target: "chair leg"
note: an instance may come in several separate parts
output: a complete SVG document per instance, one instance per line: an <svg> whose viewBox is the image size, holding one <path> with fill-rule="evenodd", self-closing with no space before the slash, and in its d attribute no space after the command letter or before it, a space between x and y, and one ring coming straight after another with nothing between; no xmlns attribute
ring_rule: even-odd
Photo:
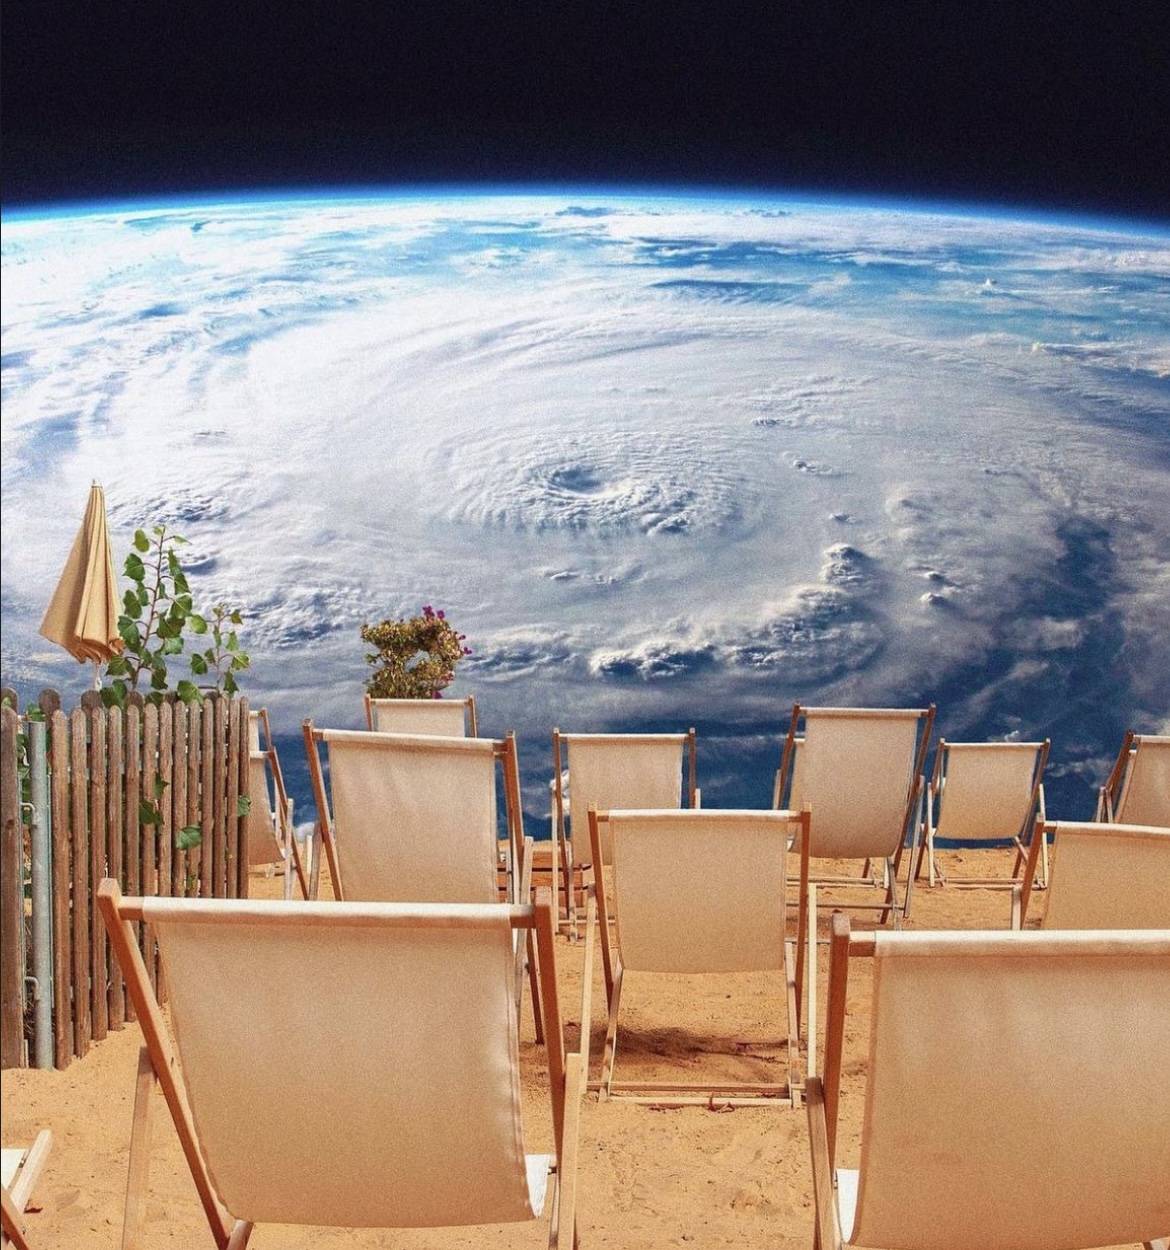
<svg viewBox="0 0 1170 1250"><path fill-rule="evenodd" d="M815 883L810 883L808 888L809 902L808 906L810 930L810 937L807 943L808 975L807 1044L807 1075L815 1075L817 1071L817 946L816 938L817 928L817 888Z"/></svg>
<svg viewBox="0 0 1170 1250"><path fill-rule="evenodd" d="M322 838L320 822L315 823L311 838L309 890L309 898L316 901L319 897Z"/></svg>
<svg viewBox="0 0 1170 1250"><path fill-rule="evenodd" d="M543 1013L539 990L539 980L534 933L528 929L526 945L527 949L527 963L534 1018L535 1040L538 1045L544 1044Z"/></svg>
<svg viewBox="0 0 1170 1250"><path fill-rule="evenodd" d="M253 1222L240 1220L235 1224L228 1240L226 1250L245 1250L248 1244L253 1227Z"/></svg>
<svg viewBox="0 0 1170 1250"><path fill-rule="evenodd" d="M23 1212L19 1210L7 1188L0 1188L0 1226L3 1232L3 1239L5 1243L11 1242L18 1250L30 1250L25 1234L23 1219Z"/></svg>
<svg viewBox="0 0 1170 1250"><path fill-rule="evenodd" d="M609 1005L609 1015L602 1066L599 1096L601 1102L609 1099L616 1060L617 1022L622 983L623 969L619 966L615 971Z"/></svg>
<svg viewBox="0 0 1170 1250"><path fill-rule="evenodd" d="M133 1250L141 1244L147 1209L147 1191L152 1131L154 1092L158 1082L148 1049L144 1046L140 1051L135 1089L128 1175L123 1224L122 1250Z"/></svg>

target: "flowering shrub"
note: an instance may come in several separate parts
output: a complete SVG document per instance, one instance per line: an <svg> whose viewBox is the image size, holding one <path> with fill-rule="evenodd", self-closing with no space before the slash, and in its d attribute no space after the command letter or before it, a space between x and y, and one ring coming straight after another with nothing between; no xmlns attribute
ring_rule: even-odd
<svg viewBox="0 0 1170 1250"><path fill-rule="evenodd" d="M361 628L361 640L377 649L366 654L367 662L378 667L366 684L367 693L373 698L440 698L442 690L453 682L457 661L472 652L463 645L465 637L453 628L443 613L426 604L420 614L407 619L385 620L375 625L364 624Z"/></svg>

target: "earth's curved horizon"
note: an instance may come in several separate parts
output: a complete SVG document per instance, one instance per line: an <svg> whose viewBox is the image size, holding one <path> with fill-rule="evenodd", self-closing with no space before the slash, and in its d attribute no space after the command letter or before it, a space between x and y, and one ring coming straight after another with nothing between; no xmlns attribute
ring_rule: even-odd
<svg viewBox="0 0 1170 1250"><path fill-rule="evenodd" d="M517 730L528 823L547 830L552 729L699 728L699 781L710 806L766 806L791 704L938 705L937 737L1053 739L1047 787L1050 817L1086 819L1126 729L1170 733L1170 225L942 206L668 188L446 188L6 210L3 243L3 682L30 699L45 685L80 694L87 673L36 633L95 478L103 483L119 563L136 527L165 522L191 541L185 561L199 603L225 600L244 609L245 694L269 708L302 812L306 805L299 723L358 725L365 666L360 624L441 606L472 646L452 693L476 693L484 733Z"/></svg>

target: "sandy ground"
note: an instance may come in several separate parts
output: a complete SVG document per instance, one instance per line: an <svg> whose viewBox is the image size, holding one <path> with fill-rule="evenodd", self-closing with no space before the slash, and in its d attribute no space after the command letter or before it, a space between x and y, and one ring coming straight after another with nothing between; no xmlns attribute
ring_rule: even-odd
<svg viewBox="0 0 1170 1250"><path fill-rule="evenodd" d="M645 1250L679 1246L807 1249L813 1240L813 1204L805 1111L787 1104L716 1110L696 1106L670 1110L599 1100L591 1092L582 1107L579 1174L579 1227L582 1246ZM2 1080L3 1144L27 1144L41 1127L52 1128L55 1143L26 1222L36 1246L103 1250L120 1245L135 1069L142 1038L137 1025L127 1025L63 1071L6 1070ZM731 978L628 977L623 997L619 1076L679 1074L687 1081L713 1071L748 1079L779 1079L784 1013L776 978L752 976ZM400 1232L260 1226L250 1245L278 1250L306 1247L401 1247L408 1250L547 1245L547 1217L538 1225ZM160 1097L156 1120L146 1246L212 1246L173 1127ZM1010 909L1007 891L924 886L916 888L908 928L1008 928ZM537 1083L544 1070L528 1016L522 1044L529 1151L549 1144L548 1103ZM583 943L557 940L558 978L570 1047L579 1039ZM865 1064L855 1035L847 1056L841 1135L845 1162L856 1150ZM1007 852L944 852L943 862L954 871L984 872L1011 865ZM604 1035L604 992L598 951L590 1032L592 1075L598 1075ZM851 981L850 1003L858 1007L860 1031L868 984ZM820 947L819 1016L823 1022L825 948ZM275 882L254 877L253 894L276 894ZM296 1090L272 1088L271 1098L295 1097ZM873 924L858 913L858 926Z"/></svg>

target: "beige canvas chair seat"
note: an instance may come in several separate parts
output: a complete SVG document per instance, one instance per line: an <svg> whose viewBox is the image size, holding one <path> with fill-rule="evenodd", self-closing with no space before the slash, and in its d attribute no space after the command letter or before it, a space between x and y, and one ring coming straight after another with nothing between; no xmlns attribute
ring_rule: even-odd
<svg viewBox="0 0 1170 1250"><path fill-rule="evenodd" d="M898 899L898 871L907 837L912 838L911 865L922 820L923 770L935 716L935 705L922 709L814 708L794 704L774 791L773 806L789 810L811 809L808 838L798 838L792 848L800 854L796 967L797 1011L802 1014L807 962L811 979L814 963L813 944L817 935L816 885L826 885L850 895L833 905L879 912L880 923L892 918L895 928L910 911L914 873L908 871L904 901ZM812 860L857 860L861 865L859 877L813 873ZM853 887L881 890L881 901L871 901Z"/></svg>
<svg viewBox="0 0 1170 1250"><path fill-rule="evenodd" d="M1052 840L1052 873L1040 926L1046 929L1123 929L1170 928L1170 828L1093 822L1049 822L1038 826L1036 836ZM1017 928L1026 920L1036 866L1035 850L1030 854L1022 885Z"/></svg>
<svg viewBox="0 0 1170 1250"><path fill-rule="evenodd" d="M274 745L267 709L249 712L250 751L249 755L248 794L250 805L246 823L246 836L250 869L271 869L277 865L283 877L283 897L291 897L294 877L304 899L310 896L309 871L302 855L302 849L294 835L293 805L285 787L279 759Z"/></svg>
<svg viewBox="0 0 1170 1250"><path fill-rule="evenodd" d="M1106 783L1100 790L1096 818L1101 821L1141 825L1170 826L1170 735L1141 735L1128 731L1113 769Z"/></svg>
<svg viewBox="0 0 1170 1250"><path fill-rule="evenodd" d="M1139 1242L1154 1247L1170 1228L1170 974L1170 931L1078 933L964 932L850 934L847 916L840 914L833 919L824 1079L809 1078L807 1099L819 1246L824 1250L853 1245L894 1250L1081 1250ZM842 1071L854 1061L844 1053L850 968L859 957L871 961L870 1037L857 1043L868 1057L860 1144L852 1176L839 1164L847 1152L838 1129Z"/></svg>
<svg viewBox="0 0 1170 1250"><path fill-rule="evenodd" d="M50 1130L42 1129L28 1148L4 1148L0 1153L0 1228L5 1246L10 1243L20 1250L28 1250L33 1244L27 1234L25 1212L30 1202L35 1185L44 1167L51 1149L52 1135Z"/></svg>
<svg viewBox="0 0 1170 1250"><path fill-rule="evenodd" d="M1044 820L1043 778L1051 742L950 742L944 739L939 742L925 800L924 835L920 839L914 877L919 877L924 856L928 859L929 885L948 884L961 887L1010 888L1019 878L1037 818ZM962 843L966 848L1005 844L1015 854L1011 876L946 875L936 861L936 843L939 839ZM1048 877L1047 847L1041 847L1041 884L1046 886Z"/></svg>
<svg viewBox="0 0 1170 1250"><path fill-rule="evenodd" d="M554 889L558 869L565 881L565 916L572 932L576 932L575 881L589 870L589 810L694 808L700 802L696 781L696 734L693 728L684 733L566 733L553 729L553 853ZM611 862L608 833L604 831L602 843L605 865Z"/></svg>
<svg viewBox="0 0 1170 1250"><path fill-rule="evenodd" d="M161 1085L217 1246L244 1245L254 1223L381 1228L433 1227L531 1221L551 1206L550 1245L573 1245L575 1222L575 1160L581 1055L565 1055L556 988L551 897L545 893L535 905L399 904L122 898L115 882L106 881L99 892L99 905L147 1042L135 1106L124 1246L136 1245L145 1218L151 1092ZM551 1116L542 1153L526 1153L514 987L514 931L533 931L538 944L549 1030L547 1048ZM145 920L157 940L169 993L169 1027L154 995L131 925ZM272 1096L276 1088L296 1088L296 1098Z"/></svg>
<svg viewBox="0 0 1170 1250"><path fill-rule="evenodd" d="M523 833L518 767L514 735L496 739L390 734L357 730L316 729L308 719L303 727L322 840L336 898L349 901L485 903L499 901L499 870L505 873L507 900L516 903L530 900L532 843ZM517 959L528 953L538 1036L541 1032L537 981L530 941L518 943ZM501 841L497 818L500 790L503 796L506 837ZM328 754L328 787L319 749L323 744Z"/></svg>
<svg viewBox="0 0 1170 1250"><path fill-rule="evenodd" d="M629 1098L657 1103L793 1101L799 1099L795 1057L796 1018L792 944L787 929L785 896L787 848L791 838L808 827L808 814L771 811L684 809L597 812L589 813L593 863L601 863L603 830L609 837L612 859L611 872L594 874L608 1010L607 1036L599 1088L601 1098ZM615 1079L619 1013L625 973L727 974L739 972L776 972L778 1002L784 1005L777 1036L785 1054L785 1080L777 1082L620 1082ZM616 919L612 928L607 922L616 901Z"/></svg>
<svg viewBox="0 0 1170 1250"><path fill-rule="evenodd" d="M367 728L372 731L419 735L431 735L449 737L477 737L476 706L474 696L459 699L375 698L366 693L364 700Z"/></svg>

